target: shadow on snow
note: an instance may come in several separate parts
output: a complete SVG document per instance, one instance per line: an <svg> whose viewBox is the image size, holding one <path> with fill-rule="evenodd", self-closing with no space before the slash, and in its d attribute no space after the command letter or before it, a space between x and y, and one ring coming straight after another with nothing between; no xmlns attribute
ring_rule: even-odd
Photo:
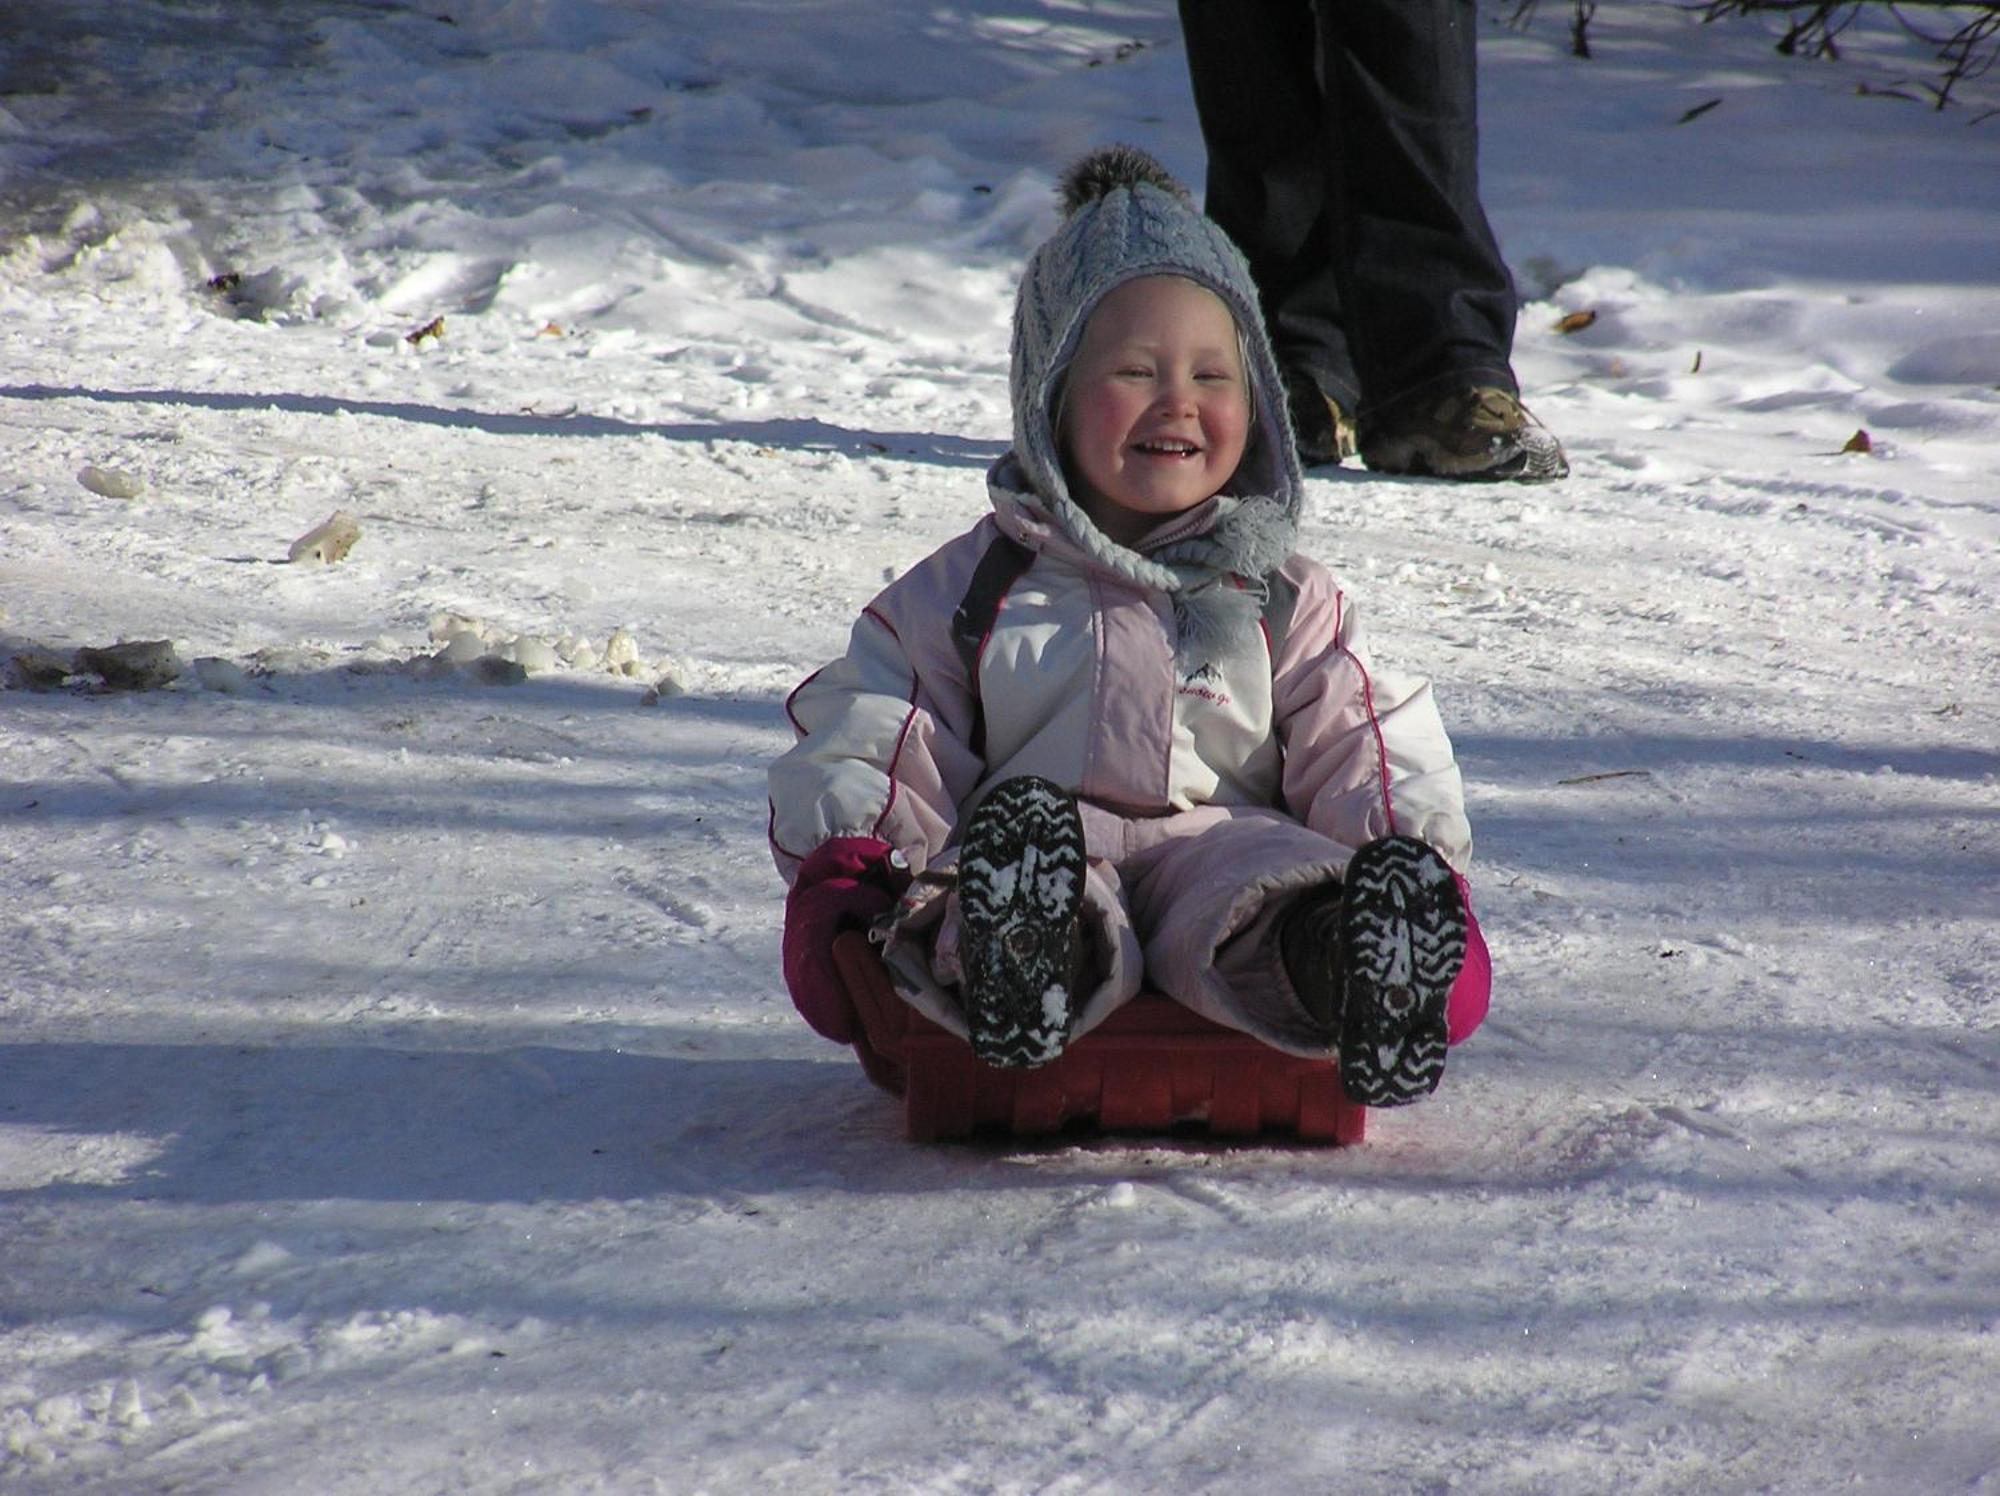
<svg viewBox="0 0 2000 1496"><path fill-rule="evenodd" d="M509 437L652 437L691 443L734 442L804 451L832 451L853 457L890 456L946 466L983 468L1001 454L1003 445L932 433L855 430L816 420L796 418L718 423L643 423L587 414L556 416L445 408L423 404L301 394L209 392L172 390L109 390L39 385L0 386L0 398L42 401L80 399L109 404L174 405L229 412L281 411L289 414L366 417Z"/></svg>

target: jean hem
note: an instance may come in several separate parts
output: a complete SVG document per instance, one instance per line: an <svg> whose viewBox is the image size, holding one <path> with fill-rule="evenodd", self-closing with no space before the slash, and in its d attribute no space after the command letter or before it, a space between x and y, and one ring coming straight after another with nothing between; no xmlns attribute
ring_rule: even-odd
<svg viewBox="0 0 2000 1496"><path fill-rule="evenodd" d="M1515 374L1505 363L1494 365L1473 364L1451 369L1404 388L1390 396L1365 402L1359 416L1368 425L1379 425L1385 420L1403 413L1407 407L1425 398L1442 392L1478 387L1499 389L1518 400L1519 386Z"/></svg>

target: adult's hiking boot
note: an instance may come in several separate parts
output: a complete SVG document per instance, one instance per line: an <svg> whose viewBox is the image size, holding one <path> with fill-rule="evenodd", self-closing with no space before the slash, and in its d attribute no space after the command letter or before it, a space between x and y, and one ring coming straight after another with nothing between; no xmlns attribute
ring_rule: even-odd
<svg viewBox="0 0 2000 1496"><path fill-rule="evenodd" d="M1511 393L1493 386L1460 389L1431 402L1413 402L1361 433L1360 453L1367 466L1376 471L1479 481L1545 482L1567 477L1569 468L1560 444Z"/></svg>
<svg viewBox="0 0 2000 1496"><path fill-rule="evenodd" d="M1285 372L1285 390L1300 462L1305 467L1336 465L1356 452L1355 428L1352 419L1334 398L1324 393L1315 380L1303 370L1294 368Z"/></svg>
<svg viewBox="0 0 2000 1496"><path fill-rule="evenodd" d="M1078 1001L1082 942L1081 920L1086 866L1084 832L1075 796L1044 778L1023 776L1001 782L975 809L963 833L957 872L961 933L962 996L974 1055L987 1064L1010 1069L1034 1068L1057 1058L1065 1046Z"/></svg>

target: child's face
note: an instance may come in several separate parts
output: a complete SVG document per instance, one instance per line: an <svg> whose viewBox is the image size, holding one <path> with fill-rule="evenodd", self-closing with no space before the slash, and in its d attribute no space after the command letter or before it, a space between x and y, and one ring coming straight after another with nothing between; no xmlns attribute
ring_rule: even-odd
<svg viewBox="0 0 2000 1496"><path fill-rule="evenodd" d="M1108 294L1092 312L1068 373L1058 439L1076 499L1109 538L1127 545L1141 539L1165 518L1191 509L1218 493L1234 474L1247 446L1250 412L1238 330L1230 310L1216 294L1182 277L1162 275L1129 281Z"/></svg>

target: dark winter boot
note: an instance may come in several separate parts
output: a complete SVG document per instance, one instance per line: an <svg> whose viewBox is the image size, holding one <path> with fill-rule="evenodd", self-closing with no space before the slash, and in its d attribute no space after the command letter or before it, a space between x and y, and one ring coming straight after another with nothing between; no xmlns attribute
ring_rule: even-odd
<svg viewBox="0 0 2000 1496"><path fill-rule="evenodd" d="M1342 932L1344 891L1339 883L1329 883L1301 892L1281 915L1278 924L1279 949L1285 972L1308 1015L1325 1031L1331 1041L1338 1042L1343 1008Z"/></svg>
<svg viewBox="0 0 2000 1496"><path fill-rule="evenodd" d="M1342 1085L1350 1099L1367 1106L1396 1106L1419 1100L1437 1088L1446 1060L1448 996L1464 962L1468 935L1464 906L1451 870L1429 846L1404 835L1371 841L1353 856L1345 873L1340 914L1340 964L1344 974L1338 1043Z"/></svg>
<svg viewBox="0 0 2000 1496"><path fill-rule="evenodd" d="M999 784L977 807L963 832L958 867L964 1002L972 1047L983 1062L1003 1068L1032 1068L1056 1059L1065 1045L1079 996L1081 925L1086 860L1083 828L1075 797L1048 780L1025 775Z"/></svg>

